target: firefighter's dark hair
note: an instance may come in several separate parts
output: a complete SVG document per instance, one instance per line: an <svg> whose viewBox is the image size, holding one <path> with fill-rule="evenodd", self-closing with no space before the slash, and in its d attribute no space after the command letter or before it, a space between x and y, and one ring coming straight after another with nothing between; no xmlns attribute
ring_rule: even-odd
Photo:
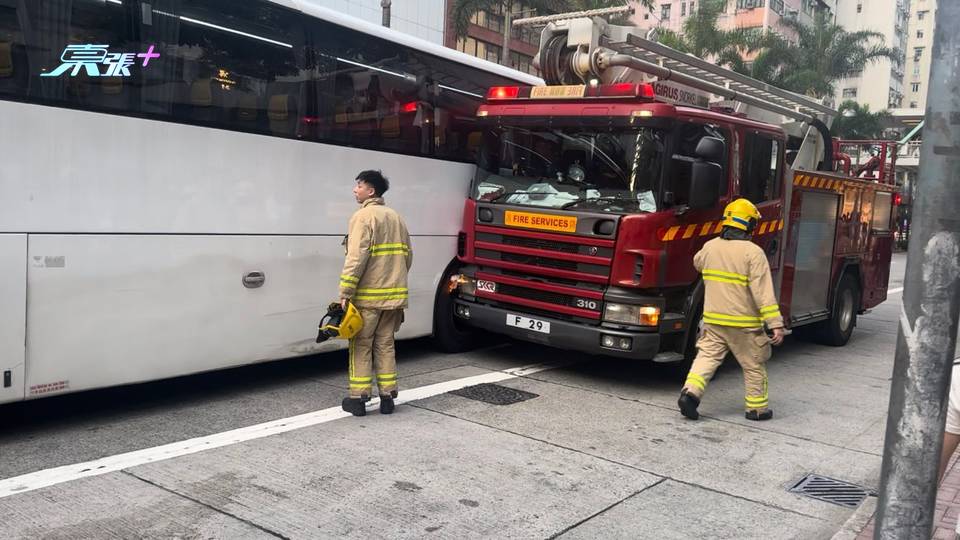
<svg viewBox="0 0 960 540"><path fill-rule="evenodd" d="M378 170L366 170L358 173L356 180L364 182L374 188L375 196L380 197L389 189L389 180Z"/></svg>

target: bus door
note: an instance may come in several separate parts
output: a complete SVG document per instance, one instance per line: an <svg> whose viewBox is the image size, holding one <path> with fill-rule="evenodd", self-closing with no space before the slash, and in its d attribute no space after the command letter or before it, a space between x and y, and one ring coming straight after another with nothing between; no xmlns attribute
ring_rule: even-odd
<svg viewBox="0 0 960 540"><path fill-rule="evenodd" d="M0 234L0 300L0 366L0 403L23 400L25 388L25 345L27 234Z"/></svg>

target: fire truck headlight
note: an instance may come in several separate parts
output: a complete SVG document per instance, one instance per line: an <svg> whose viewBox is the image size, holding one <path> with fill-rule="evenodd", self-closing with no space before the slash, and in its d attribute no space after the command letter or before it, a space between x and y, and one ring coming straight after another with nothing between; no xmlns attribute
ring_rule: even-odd
<svg viewBox="0 0 960 540"><path fill-rule="evenodd" d="M465 295L472 296L476 296L476 281L473 279L466 276L462 276L460 282L460 292Z"/></svg>
<svg viewBox="0 0 960 540"><path fill-rule="evenodd" d="M656 306L647 306L607 303L604 312L604 320L612 322L644 326L655 326L659 325L660 309Z"/></svg>

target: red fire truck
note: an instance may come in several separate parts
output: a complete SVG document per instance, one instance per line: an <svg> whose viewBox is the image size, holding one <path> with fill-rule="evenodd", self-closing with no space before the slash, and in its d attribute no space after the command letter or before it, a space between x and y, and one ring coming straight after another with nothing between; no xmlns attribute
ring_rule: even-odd
<svg viewBox="0 0 960 540"><path fill-rule="evenodd" d="M791 329L807 325L822 341L837 346L847 343L859 314L885 300L892 247L893 174L861 179L842 172L827 125L837 112L816 101L765 84L669 48L596 18L559 19L544 29L538 59L547 86L492 88L476 116L484 135L471 197L466 201L457 259L437 303L436 332L441 345L452 351L472 345L477 328L559 348L657 362L690 361L702 315L703 282L691 263L694 253L720 233L722 208L740 196L755 202L763 215L753 240L766 251L778 286L781 310Z"/></svg>

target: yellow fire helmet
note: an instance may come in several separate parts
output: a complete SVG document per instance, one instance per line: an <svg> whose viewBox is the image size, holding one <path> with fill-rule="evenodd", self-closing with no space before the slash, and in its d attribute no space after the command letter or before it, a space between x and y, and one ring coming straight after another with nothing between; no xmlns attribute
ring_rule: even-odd
<svg viewBox="0 0 960 540"><path fill-rule="evenodd" d="M761 216L755 205L746 199L741 198L733 201L726 206L723 213L723 220L722 225L725 227L731 227L752 233Z"/></svg>
<svg viewBox="0 0 960 540"><path fill-rule="evenodd" d="M332 338L350 339L356 335L362 329L363 321L359 312L351 302L348 302L346 311L344 311L340 303L336 302L329 305L327 314L320 321L318 334L316 342L320 343Z"/></svg>

